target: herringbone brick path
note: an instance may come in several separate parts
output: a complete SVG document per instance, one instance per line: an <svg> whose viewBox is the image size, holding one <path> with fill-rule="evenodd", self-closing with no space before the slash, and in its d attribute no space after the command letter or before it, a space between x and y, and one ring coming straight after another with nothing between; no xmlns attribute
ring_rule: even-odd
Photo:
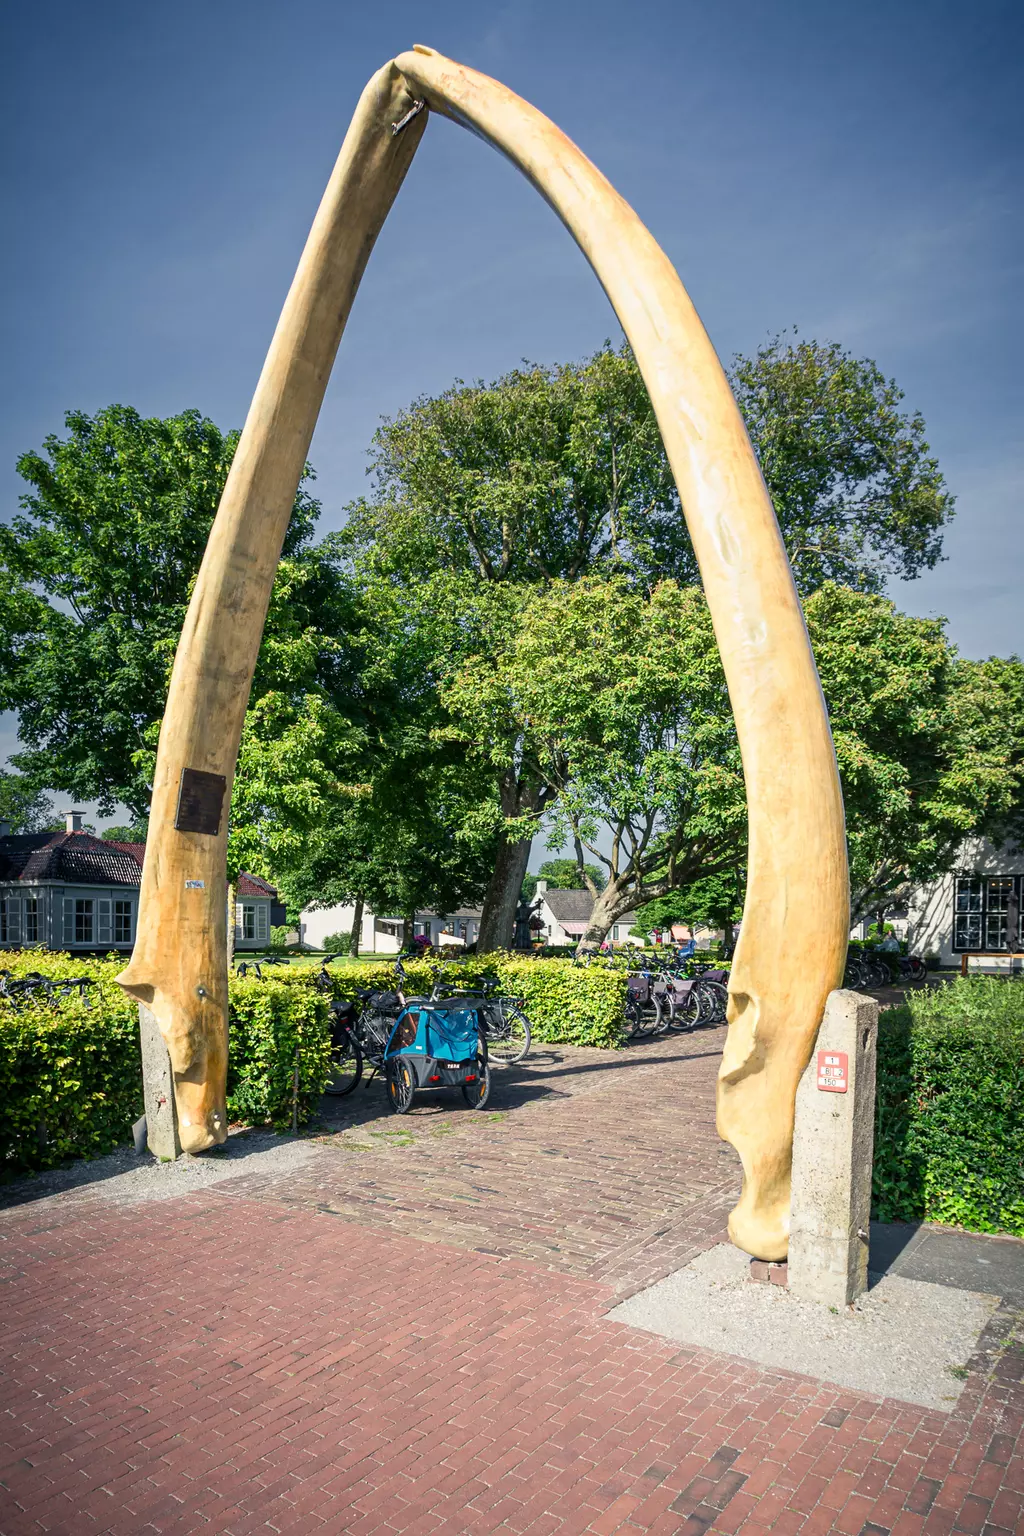
<svg viewBox="0 0 1024 1536"><path fill-rule="evenodd" d="M1013 1347L978 1358L954 1412L939 1414L657 1339L604 1317L617 1298L718 1239L736 1173L711 1132L714 1035L613 1057L562 1052L497 1090L494 1120L447 1101L407 1122L380 1119L376 1088L343 1113L291 1180L247 1174L185 1199L117 1207L98 1189L24 1205L0 1217L3 1263L0 1533L102 1533L352 1533L510 1532L518 1536L763 1532L881 1536L1007 1536L1024 1528L1024 1353Z"/></svg>

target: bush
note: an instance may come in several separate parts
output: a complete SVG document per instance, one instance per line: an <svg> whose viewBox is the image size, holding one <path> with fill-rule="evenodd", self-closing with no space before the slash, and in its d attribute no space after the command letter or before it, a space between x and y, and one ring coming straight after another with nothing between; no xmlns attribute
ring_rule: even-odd
<svg viewBox="0 0 1024 1536"><path fill-rule="evenodd" d="M330 954L349 955L351 946L351 933L339 933L326 936L323 942L324 953Z"/></svg>
<svg viewBox="0 0 1024 1536"><path fill-rule="evenodd" d="M295 1092L295 1069L298 1065L297 1107L299 1125L307 1124L320 1099L329 1074L330 1028L328 1000L309 984L299 985L300 976L285 980L275 975L272 979L232 978L229 984L230 1020L227 1104L230 1117L251 1123L268 1123L280 1129L291 1125Z"/></svg>
<svg viewBox="0 0 1024 1536"><path fill-rule="evenodd" d="M873 1198L877 1218L884 1221L930 1220L982 1232L1005 1232L1024 1237L1024 986L998 978L958 979L933 991L909 995L906 1005L883 1012L879 1032Z"/></svg>
<svg viewBox="0 0 1024 1536"><path fill-rule="evenodd" d="M115 977L124 967L123 957L100 960L36 951L4 952L3 964L15 977L34 970L56 980L82 975L92 977L88 1006L73 997L54 1008L41 1001L18 1010L0 1002L0 1096L5 1110L0 1122L0 1174L54 1167L72 1157L96 1157L130 1141L132 1123L144 1113L137 1006L116 984ZM233 1117L282 1127L292 1122L295 1059L299 1064L298 1123L307 1123L327 1080L330 1039L327 1001L312 987L313 971L290 974L281 969L287 980L230 979L229 990L230 1018L228 1108Z"/></svg>
<svg viewBox="0 0 1024 1536"><path fill-rule="evenodd" d="M445 964L445 976L462 986L477 986L483 976L497 975L504 994L523 998L535 1040L545 1043L618 1048L625 1041L625 971L597 962L581 968L564 959L530 959L508 951L479 956L472 956ZM364 988L392 989L394 985L393 965L370 962L351 966L332 978L337 996L351 997ZM428 994L433 981L432 961L412 960L405 962L407 994Z"/></svg>

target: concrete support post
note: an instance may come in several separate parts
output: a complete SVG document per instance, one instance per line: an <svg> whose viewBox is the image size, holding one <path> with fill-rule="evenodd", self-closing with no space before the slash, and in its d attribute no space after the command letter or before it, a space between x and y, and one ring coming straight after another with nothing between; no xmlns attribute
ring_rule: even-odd
<svg viewBox="0 0 1024 1536"><path fill-rule="evenodd" d="M849 990L834 990L828 997L814 1052L798 1086L794 1134L788 1278L792 1295L838 1307L845 1306L866 1290L873 1153L876 1052L879 1006L876 1001Z"/></svg>
<svg viewBox="0 0 1024 1536"><path fill-rule="evenodd" d="M174 1094L172 1071L166 1044L160 1032L155 1016L145 1004L139 1003L142 1066L148 1150L161 1161L175 1160L181 1154Z"/></svg>

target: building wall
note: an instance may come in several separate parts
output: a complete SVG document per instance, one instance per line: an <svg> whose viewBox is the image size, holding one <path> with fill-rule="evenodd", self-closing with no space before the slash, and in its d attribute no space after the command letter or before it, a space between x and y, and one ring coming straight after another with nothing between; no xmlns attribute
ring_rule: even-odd
<svg viewBox="0 0 1024 1536"><path fill-rule="evenodd" d="M956 874L950 873L915 890L908 904L907 930L910 947L914 953L922 956L936 954L944 966L959 964L960 952L953 947L954 931L954 899ZM957 860L957 872L975 874L988 878L1001 875L1024 875L1024 852L1005 847L997 847L983 839L968 839L960 850Z"/></svg>

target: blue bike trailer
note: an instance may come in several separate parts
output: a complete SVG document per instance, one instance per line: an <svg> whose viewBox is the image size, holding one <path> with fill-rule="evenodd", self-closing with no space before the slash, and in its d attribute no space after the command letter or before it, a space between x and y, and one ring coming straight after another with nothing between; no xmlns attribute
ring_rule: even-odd
<svg viewBox="0 0 1024 1536"><path fill-rule="evenodd" d="M457 1003L453 1006L415 1001L407 1006L398 1017L385 1052L385 1063L400 1057L412 1070L417 1086L459 1084L476 1075L478 1056L484 1054L477 1008Z"/></svg>

